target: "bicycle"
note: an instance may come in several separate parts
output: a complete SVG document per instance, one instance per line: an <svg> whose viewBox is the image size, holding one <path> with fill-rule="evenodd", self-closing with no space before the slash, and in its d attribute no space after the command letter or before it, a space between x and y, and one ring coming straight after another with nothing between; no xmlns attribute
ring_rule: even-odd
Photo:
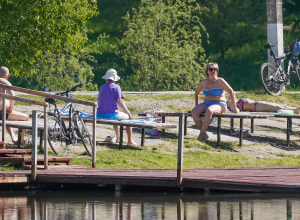
<svg viewBox="0 0 300 220"><path fill-rule="evenodd" d="M89 156L92 156L92 141L88 131L84 122L78 110L77 111L71 102L67 102L65 106L59 111L56 104L57 100L49 97L45 98L45 102L49 103L49 107L54 104L54 108L53 112L48 112L48 142L51 148L55 154L60 155L66 156L69 152L68 145L72 143L75 147L78 142L75 134L75 130L77 135L81 140ZM76 78L82 82L74 87L63 92L56 93L55 95L59 95L69 97L73 97L69 94L77 90L77 88L82 86L84 84L81 79L78 77ZM64 119L62 115L69 108L68 124L68 128L65 124Z"/></svg>
<svg viewBox="0 0 300 220"><path fill-rule="evenodd" d="M297 56L300 51L300 38L295 40L286 47L287 53L286 53L280 57L276 57L272 47L275 47L270 42L263 47L270 50L270 54L274 59L276 66L270 63L262 63L260 71L261 81L266 92L271 95L280 95L283 91L285 86L288 86L290 83L290 78L291 74L295 74L300 84L300 64ZM289 56L287 71L282 68L281 63ZM290 51L290 47L295 43L293 52Z"/></svg>

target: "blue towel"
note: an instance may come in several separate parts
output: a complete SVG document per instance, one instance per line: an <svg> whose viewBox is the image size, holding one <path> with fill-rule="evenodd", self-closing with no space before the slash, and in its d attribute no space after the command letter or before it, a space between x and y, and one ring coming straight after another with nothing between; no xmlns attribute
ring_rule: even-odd
<svg viewBox="0 0 300 220"><path fill-rule="evenodd" d="M133 120L125 119L113 119L109 118L97 117L97 119L110 120L116 120L128 123L134 123L147 124L145 123L149 124L153 123L157 124L157 122L149 121L142 119L131 119ZM80 116L85 119L93 119L93 115L91 114L80 111L79 112ZM65 116L69 116L69 110L66 110L60 115Z"/></svg>

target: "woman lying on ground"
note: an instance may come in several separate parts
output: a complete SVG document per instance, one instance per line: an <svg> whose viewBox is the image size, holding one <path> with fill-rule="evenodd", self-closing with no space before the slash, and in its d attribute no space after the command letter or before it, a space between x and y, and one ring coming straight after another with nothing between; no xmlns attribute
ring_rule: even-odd
<svg viewBox="0 0 300 220"><path fill-rule="evenodd" d="M237 107L240 111L259 112L276 112L279 110L284 109L289 110L293 110L295 114L300 114L300 107L297 108L284 105L280 104L262 101L256 101L246 98L241 98L237 101L236 105ZM232 110L234 107L232 103L230 97L227 102L227 105L228 109Z"/></svg>
<svg viewBox="0 0 300 220"><path fill-rule="evenodd" d="M192 113L193 118L196 125L199 129L200 133L197 139L200 141L204 141L208 139L208 135L207 135L206 131L211 121L213 114L218 113L225 113L227 110L227 106L226 102L225 93L226 91L230 96L233 101L232 107L234 114L239 112L236 106L235 99L235 95L233 90L227 82L222 78L218 77L218 73L219 69L218 64L214 63L208 63L206 67L205 73L207 78L201 81L197 88L195 92L195 106L191 113ZM202 90L205 97L204 102L199 104L199 95ZM203 121L199 118L202 113L206 113Z"/></svg>

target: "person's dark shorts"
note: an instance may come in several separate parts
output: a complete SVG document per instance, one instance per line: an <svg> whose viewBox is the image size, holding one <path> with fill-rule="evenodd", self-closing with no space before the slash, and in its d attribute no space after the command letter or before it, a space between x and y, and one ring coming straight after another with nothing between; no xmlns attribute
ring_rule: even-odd
<svg viewBox="0 0 300 220"><path fill-rule="evenodd" d="M0 120L2 120L2 109L0 112ZM7 119L9 114L7 112L6 115L6 121Z"/></svg>

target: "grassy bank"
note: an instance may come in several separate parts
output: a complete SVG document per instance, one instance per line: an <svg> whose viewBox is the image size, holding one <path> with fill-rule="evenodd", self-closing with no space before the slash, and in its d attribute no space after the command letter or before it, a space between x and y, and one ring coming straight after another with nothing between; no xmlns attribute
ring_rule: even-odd
<svg viewBox="0 0 300 220"><path fill-rule="evenodd" d="M123 150L118 150L118 145L104 145L106 144L97 145L97 168L128 169L176 169L177 165L177 134L172 133L167 136L151 137L162 140L163 144L149 145L142 147L133 147L125 146ZM184 141L184 168L230 167L253 166L299 166L299 156L293 156L281 153L274 155L276 158L262 158L244 156L235 152L239 148L237 142L222 142L219 148L215 146L216 141L210 141L203 143L196 140L195 137L187 137ZM258 91L246 92L241 92L236 94L237 98L246 97L260 101L266 101L275 102L292 106L300 106L300 94L283 94L280 96L271 96ZM194 100L193 95L180 95L176 94L154 95L145 94L129 95L127 94L125 98L127 106L130 106L131 102L139 102L139 100L143 100L148 103L160 101L176 101L185 99ZM90 167L92 162L90 157L72 151L74 158L71 164ZM74 98L96 102L96 96L80 95L75 95ZM0 170L11 170L21 168L10 163L9 165L0 167ZM35 96L22 96L23 97L43 101L43 98ZM164 111L172 111L172 107L166 105ZM276 141L280 144L285 145L284 140L274 140L269 141ZM16 102L16 107L22 103ZM252 145L260 145L258 142ZM200 98L204 98L201 94Z"/></svg>

